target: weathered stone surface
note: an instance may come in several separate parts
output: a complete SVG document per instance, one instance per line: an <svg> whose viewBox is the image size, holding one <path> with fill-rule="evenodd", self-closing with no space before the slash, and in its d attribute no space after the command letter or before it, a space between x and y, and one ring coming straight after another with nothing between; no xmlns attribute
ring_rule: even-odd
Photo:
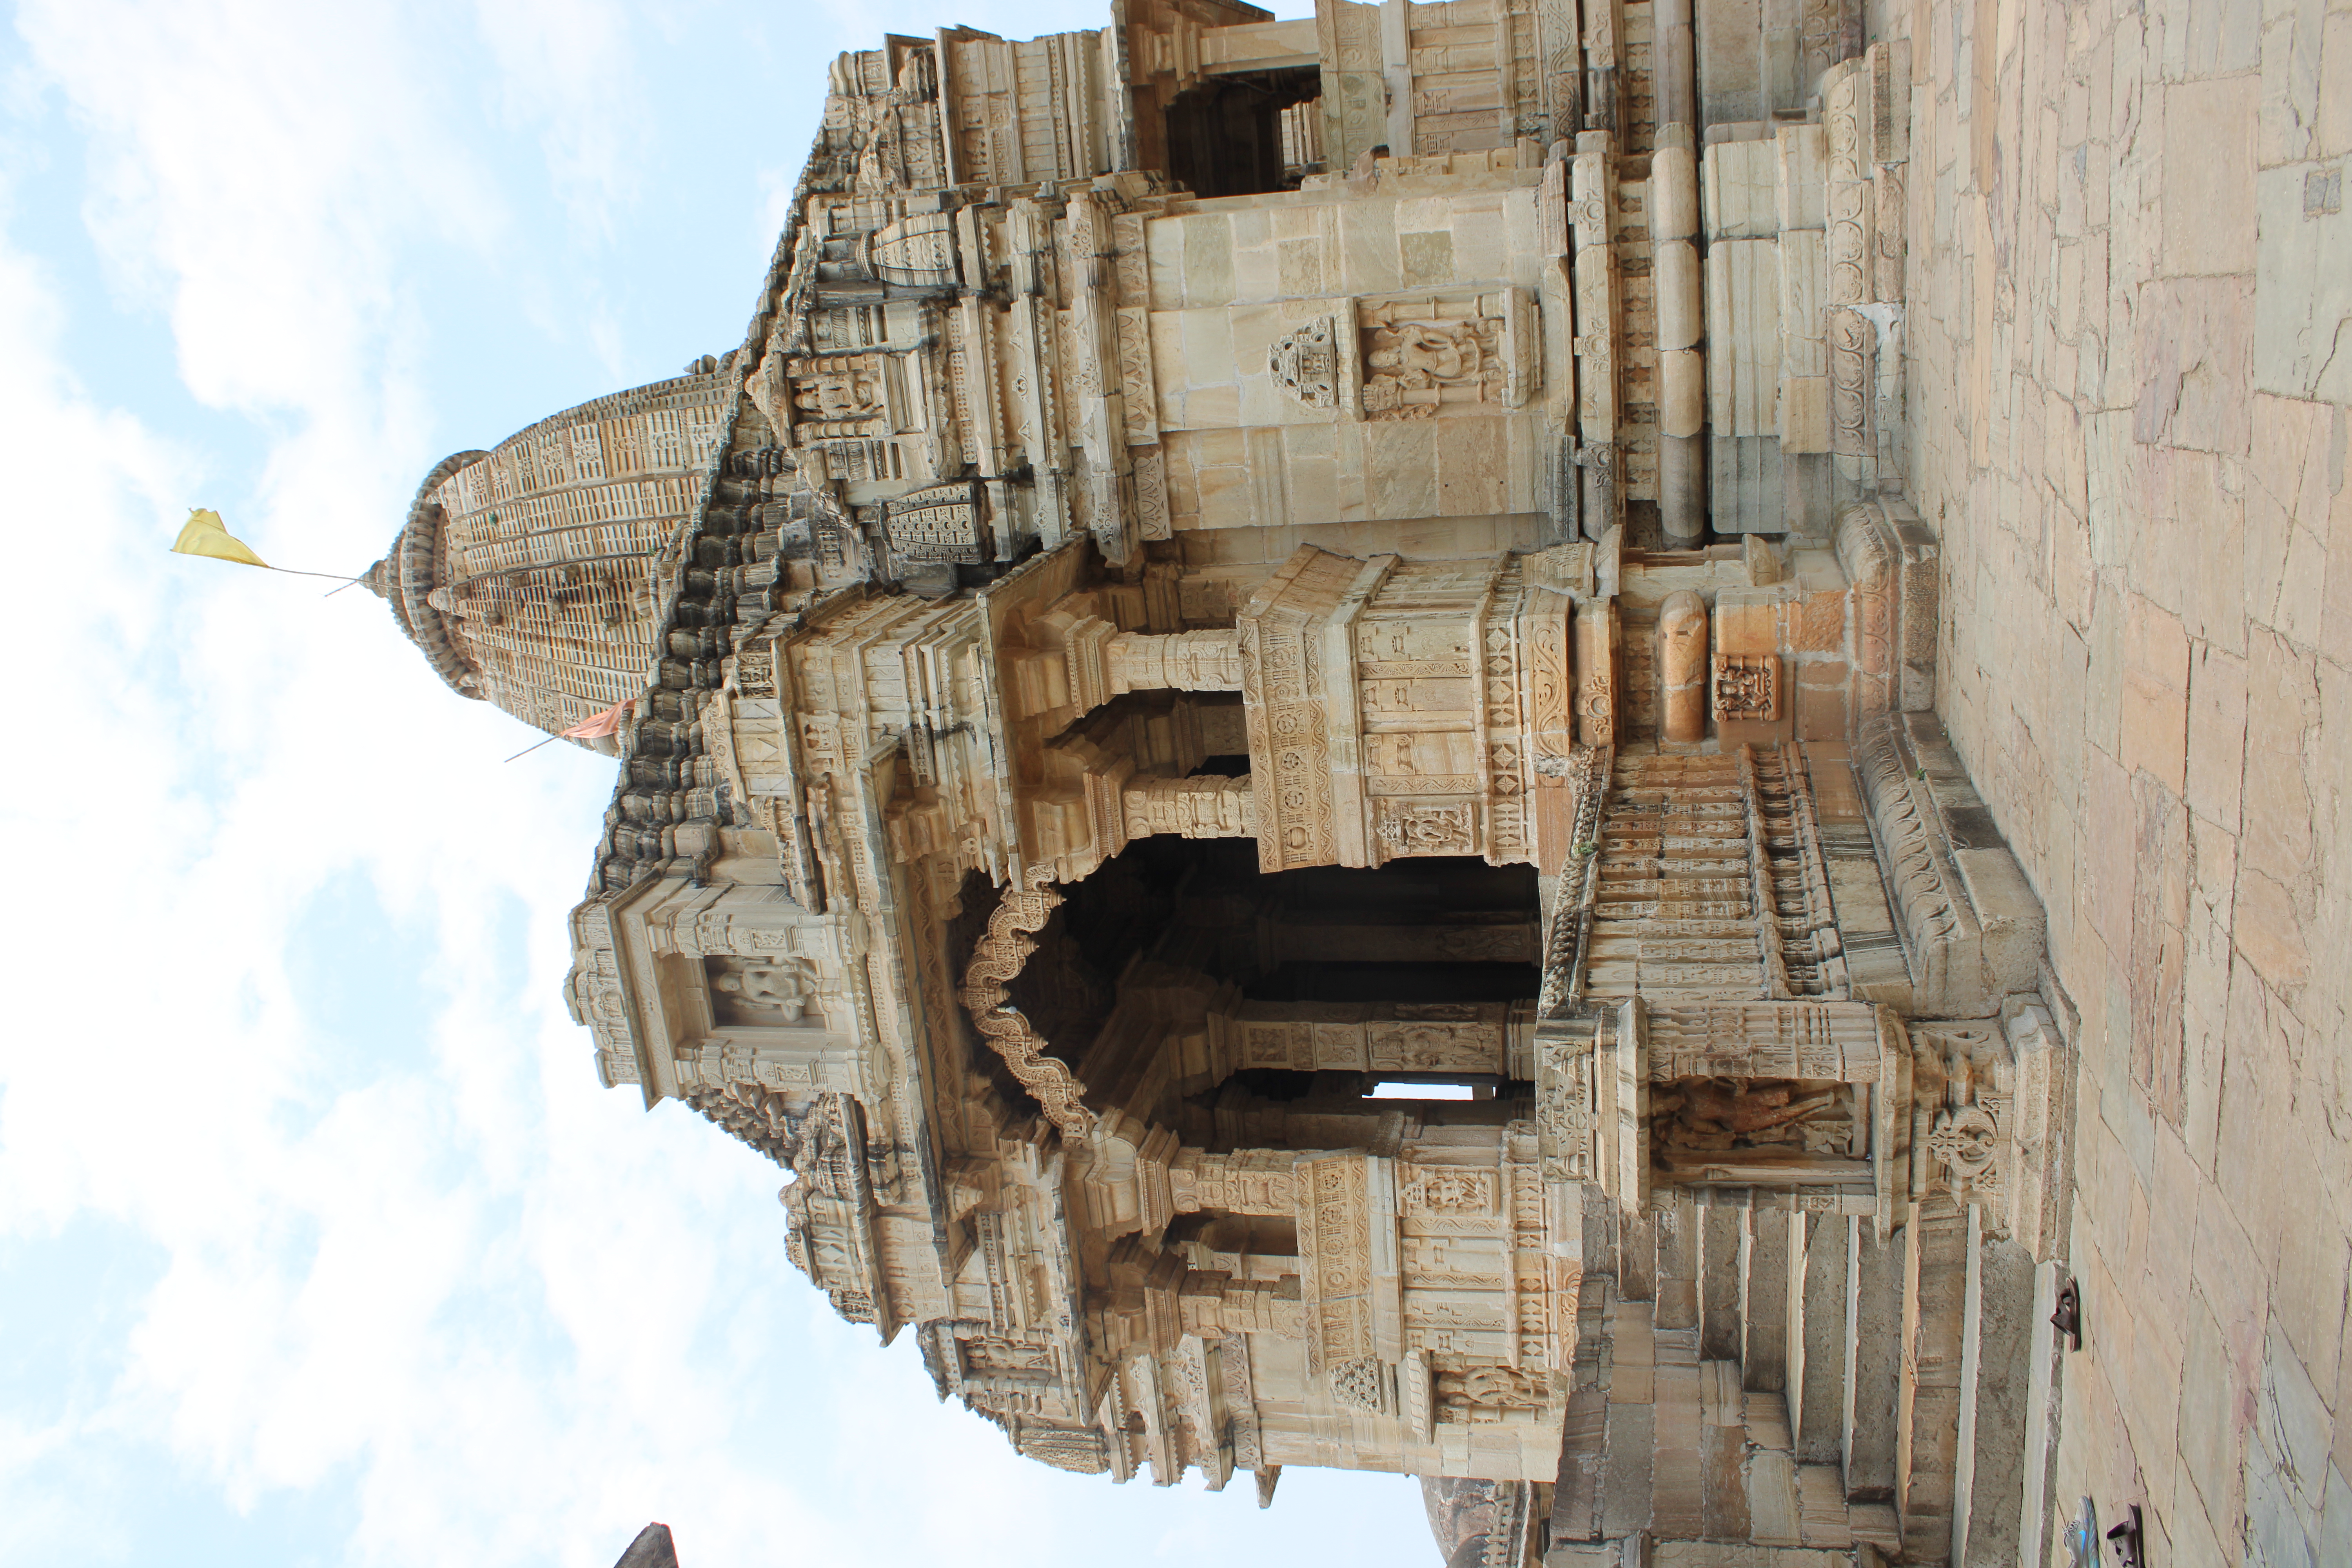
<svg viewBox="0 0 2352 1568"><path fill-rule="evenodd" d="M1840 1458L1845 1496L1850 1501L1884 1502L1895 1496L1898 1450L1902 1436L1905 1321L1900 1312L1890 1314L1885 1305L1907 1301L1903 1289L1905 1240L1885 1243L1850 1220L1846 1249L1847 1332L1844 1348Z"/></svg>
<svg viewBox="0 0 2352 1568"><path fill-rule="evenodd" d="M1841 1215L1792 1215L1789 1283L1787 1373L1790 1424L1799 1463L1823 1467L1841 1461L1847 1368L1849 1249L1853 1229ZM1798 1246L1801 1226L1804 1244Z"/></svg>
<svg viewBox="0 0 2352 1568"><path fill-rule="evenodd" d="M1493 1482L1477 1553L1624 1563L2038 1560L2074 1497L2147 1508L2159 1561L2331 1561L2352 1549L2352 1074L2342 1064L2352 607L2347 157L2352 157L2352 23L2325 5L2012 7L1747 0L1638 6L1324 7L1315 21L1231 23L1218 7L1130 0L1117 28L1018 44L958 30L844 57L809 175L742 347L438 468L374 584L443 677L552 731L604 712L625 771L575 929L572 1000L605 1081L685 1101L788 1168L790 1255L846 1316L919 1339L934 1377L1044 1463L1164 1482L1315 1463ZM492 535L489 504L551 520L583 495L660 522L626 579L559 521ZM1201 96L1278 77L1300 100L1229 147ZM2061 1353L2042 1324L2063 1274L2083 1291L2085 1348ZM1473 1101L1367 1097L1430 1079L1475 1084Z"/></svg>
<svg viewBox="0 0 2352 1568"><path fill-rule="evenodd" d="M670 1529L665 1524L655 1522L647 1525L634 1540L615 1563L615 1568L679 1568Z"/></svg>
<svg viewBox="0 0 2352 1568"><path fill-rule="evenodd" d="M1937 708L2049 916L2053 1028L2080 1057L2067 1272L2084 1281L2094 1347L2035 1362L2039 1398L2060 1404L2043 1479L2030 1477L2021 1532L2030 1550L2088 1492L2105 1511L2139 1500L2160 1534L2159 1561L2313 1561L2326 1511L2316 1459L2302 1463L2309 1495L2285 1484L2287 1439L2263 1449L2264 1367L2282 1413L2302 1400L2292 1363L2336 1418L2342 1336L2273 1326L2308 1319L2309 1276L2333 1277L2345 1249L2345 1119L2266 1085L2301 1081L2341 1027L2345 983L2325 973L2311 936L2323 901L2344 902L2312 770L2347 768L2345 731L2322 704L2327 658L2313 597L2331 580L2345 487L2334 453L2351 386L2335 339L2351 311L2331 169L2351 104L2324 7L2217 8L2208 19L2098 7L2067 26L2027 23L2010 58L1941 30L1966 12L1940 5L1916 19L1912 174L1913 501L1939 525L1948 595ZM2037 258L2030 276L2003 273L2002 256Z"/></svg>
<svg viewBox="0 0 2352 1568"><path fill-rule="evenodd" d="M1895 860L1891 900L1914 985L1914 1005L1921 1013L1963 1017L1993 1016L2005 998L2032 990L2042 957L2043 914L1985 806L1958 768L1933 715L1904 714L1872 721L1864 728L1858 774L1870 805L1874 831Z"/></svg>

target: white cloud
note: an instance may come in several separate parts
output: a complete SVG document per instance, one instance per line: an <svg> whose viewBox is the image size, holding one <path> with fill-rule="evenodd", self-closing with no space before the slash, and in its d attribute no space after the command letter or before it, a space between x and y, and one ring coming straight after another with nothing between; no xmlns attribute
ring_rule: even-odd
<svg viewBox="0 0 2352 1568"><path fill-rule="evenodd" d="M129 407L112 406L68 369L69 329L103 301L53 261L75 247L0 189L0 428L9 454L12 601L0 651L18 678L0 814L15 876L3 944L18 1004L0 1055L0 1336L32 1302L89 1325L0 1421L0 1561L125 1560L172 1543L177 1522L138 1500L205 1494L233 1519L306 1498L342 1537L309 1543L322 1562L607 1563L646 1517L669 1519L696 1568L803 1557L878 1563L1096 1558L1281 1560L1308 1540L1370 1563L1418 1511L1400 1482L1294 1475L1285 1490L1350 1499L1346 1515L1291 1500L1259 1517L1244 1496L1114 1488L1028 1465L967 1414L936 1406L914 1351L837 1321L782 1260L773 1168L674 1106L651 1116L593 1086L586 1046L558 1006L565 926L609 784L609 764L555 747L509 767L512 721L449 696L364 595L163 552L186 505L205 500L272 559L329 570L373 559L434 458L450 377L428 364L431 270L457 260L499 273L507 299L560 294L509 253L558 252L624 228L650 176L636 142L656 121L621 14L487 5L475 47L466 15L383 3L319 8L229 0L147 8L38 0L18 13L26 54L5 110L56 166L88 161L83 211L115 309L159 322ZM560 188L572 235L523 234L520 182ZM774 147L746 150L722 210L740 211L761 161L798 158L805 117ZM47 1268L41 1248L79 1239L107 1264ZM793 44L793 90L817 90L824 56ZM514 123L485 130L481 101L506 104ZM604 321L602 356L622 358L625 335Z"/></svg>
<svg viewBox="0 0 2352 1568"><path fill-rule="evenodd" d="M631 61L638 47L629 10L608 0L477 0L478 25L498 65L508 110L524 123L537 123L549 170L579 238L609 238L618 208L646 177L642 159L650 111Z"/></svg>

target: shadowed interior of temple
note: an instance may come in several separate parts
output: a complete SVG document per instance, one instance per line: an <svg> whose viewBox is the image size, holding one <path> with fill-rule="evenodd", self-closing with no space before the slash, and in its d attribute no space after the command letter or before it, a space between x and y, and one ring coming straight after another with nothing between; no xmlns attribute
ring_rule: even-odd
<svg viewBox="0 0 2352 1568"><path fill-rule="evenodd" d="M1311 1149L1307 1128L1332 1133L1331 1115L1379 1117L1417 1100L1460 1118L1459 1100L1514 1101L1532 1097L1532 1081L1513 1068L1510 1037L1525 1032L1540 984L1538 879L1532 866L1495 866L1472 857L1432 857L1374 868L1323 868L1263 874L1251 841L1141 838L1075 886L1035 937L1035 950L1007 988L1010 1000L1050 1044L1052 1054L1104 1098L1110 1084L1135 1082L1142 1055L1167 1058L1141 1076L1160 1087L1148 1100L1111 1106L1176 1131L1189 1146L1248 1147L1244 1127L1305 1117L1286 1146ZM1306 1066L1245 1066L1219 1042L1243 1020L1277 1018L1347 1026L1379 1016L1423 1021L1449 1028L1490 1025L1456 1062L1433 1069L1338 1056ZM965 963L997 902L994 890L974 873L950 941L953 960ZM1168 1017L1171 999L1214 1038L1136 1029L1136 1016ZM982 1049L973 1065L1003 1076L997 1057ZM1480 1123L1506 1119L1481 1110L1465 1114Z"/></svg>
<svg viewBox="0 0 2352 1568"><path fill-rule="evenodd" d="M1321 92L1319 71L1311 67L1220 76L1180 94L1165 111L1171 172L1180 183L1202 196L1244 195L1296 188L1303 171L1296 156L1286 156L1283 110L1316 100Z"/></svg>

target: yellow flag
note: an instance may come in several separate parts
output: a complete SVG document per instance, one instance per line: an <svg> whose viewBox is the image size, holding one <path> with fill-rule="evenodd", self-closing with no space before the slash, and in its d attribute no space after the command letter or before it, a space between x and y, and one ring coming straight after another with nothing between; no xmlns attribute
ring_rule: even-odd
<svg viewBox="0 0 2352 1568"><path fill-rule="evenodd" d="M243 542L227 532L218 513L209 509L192 509L191 514L172 548L174 552L218 559L266 568L268 564Z"/></svg>

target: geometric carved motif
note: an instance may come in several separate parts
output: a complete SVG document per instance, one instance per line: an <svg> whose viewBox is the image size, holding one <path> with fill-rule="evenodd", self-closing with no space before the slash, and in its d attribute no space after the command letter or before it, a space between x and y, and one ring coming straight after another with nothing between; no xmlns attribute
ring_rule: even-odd
<svg viewBox="0 0 2352 1568"><path fill-rule="evenodd" d="M1226 1038L1239 1044L1237 1067L1309 1070L1507 1073L1513 1031L1525 1026L1512 1022L1514 1005L1464 1003L1249 1003L1227 1026Z"/></svg>
<svg viewBox="0 0 2352 1568"><path fill-rule="evenodd" d="M1539 1026L1537 1044L1538 1064L1536 1122L1544 1150L1543 1173L1547 1182L1584 1181L1591 1175L1593 1100L1592 1075L1600 1025L1588 1031L1571 1025L1548 1024Z"/></svg>
<svg viewBox="0 0 2352 1568"><path fill-rule="evenodd" d="M1776 655L1723 653L1715 658L1713 674L1713 711L1716 721L1775 721L1779 717L1778 690L1778 659Z"/></svg>
<svg viewBox="0 0 2352 1568"><path fill-rule="evenodd" d="M1478 852L1475 805L1471 802L1439 805L1382 798L1379 806L1377 833L1391 855L1462 855Z"/></svg>
<svg viewBox="0 0 2352 1568"><path fill-rule="evenodd" d="M1302 1296L1305 1303L1308 1371L1318 1373L1372 1355L1374 1348L1370 1311L1370 1163L1364 1156L1342 1155L1304 1162L1305 1181L1297 1215Z"/></svg>
<svg viewBox="0 0 2352 1568"><path fill-rule="evenodd" d="M1927 1141L1930 1152L1956 1182L1975 1182L1992 1169L1997 1159L2000 1132L1991 1116L1979 1107L1972 1105L1938 1113Z"/></svg>
<svg viewBox="0 0 2352 1568"><path fill-rule="evenodd" d="M1445 1166L1431 1167L1407 1167L1412 1173L1400 1190L1400 1207L1405 1214L1461 1213L1491 1214L1494 1210L1496 1173L1491 1170Z"/></svg>
<svg viewBox="0 0 2352 1568"><path fill-rule="evenodd" d="M1335 1404L1370 1414L1384 1414L1392 1407L1391 1381L1388 1366L1373 1357L1360 1357L1332 1366L1328 1379Z"/></svg>
<svg viewBox="0 0 2352 1568"><path fill-rule="evenodd" d="M1789 1079L1858 1082L1877 1081L1881 1075L1877 1010L1867 1003L1758 1002L1711 1004L1651 1004L1648 1009L1649 1077L1654 1083L1692 1078Z"/></svg>
<svg viewBox="0 0 2352 1568"><path fill-rule="evenodd" d="M1244 1027L1244 1065L1253 1068L1266 1068L1312 1069L1314 1062L1313 1024L1306 1022L1252 1023Z"/></svg>
<svg viewBox="0 0 2352 1568"><path fill-rule="evenodd" d="M886 529L893 555L901 562L977 563L982 559L982 530L977 485L968 480L915 490L886 503Z"/></svg>
<svg viewBox="0 0 2352 1568"><path fill-rule="evenodd" d="M1989 1228L1997 1234L2006 1231L2015 1069L2013 1055L1998 1024L1988 1022L1923 1022L1908 1029L1913 1052L1915 1092L1922 1107L1934 1106L1924 1141L1935 1169L1928 1186L1946 1189L1956 1201L1981 1205Z"/></svg>

